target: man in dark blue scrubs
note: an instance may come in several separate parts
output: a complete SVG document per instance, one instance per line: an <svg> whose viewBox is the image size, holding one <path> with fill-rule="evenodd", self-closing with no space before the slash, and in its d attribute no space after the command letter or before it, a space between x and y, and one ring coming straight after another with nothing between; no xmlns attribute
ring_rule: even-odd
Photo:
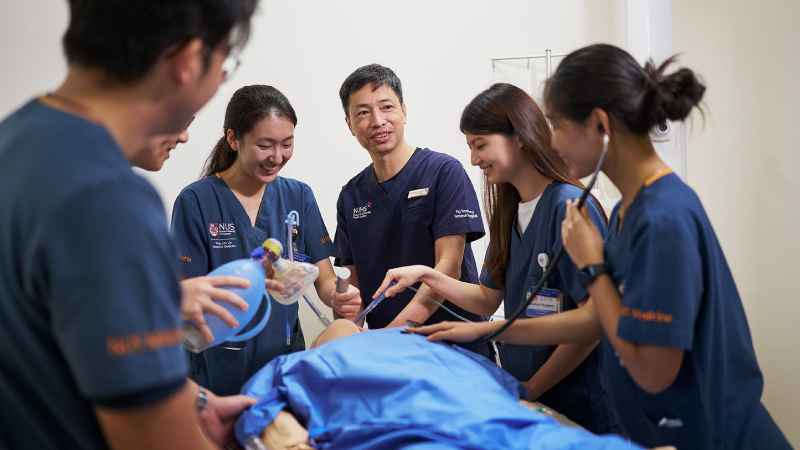
<svg viewBox="0 0 800 450"><path fill-rule="evenodd" d="M187 381L180 347L182 336L180 313L181 294L163 204L152 186L131 170L132 164L153 171L161 167L171 147L187 137L182 133L194 113L214 94L225 75L223 64L232 49L244 43L231 40L231 36L246 36L256 0L222 2L207 0L83 0L70 2L71 20L63 41L69 67L65 82L54 92L31 100L0 123L0 258L0 417L0 449L56 449L69 448L96 449L212 449L231 442L231 420L252 402L244 397L221 399Z"/></svg>
<svg viewBox="0 0 800 450"><path fill-rule="evenodd" d="M373 163L346 184L341 191L337 205L336 264L351 269L351 283L357 284L362 293L362 303L334 302L335 312L347 318L354 318L369 302L389 269L409 265L424 264L452 277L467 282L478 283L479 279L470 243L484 235L480 207L472 184L461 164L452 156L409 145L404 138L406 113L400 80L392 70L375 63L358 69L345 80L340 90L340 97L350 132L368 152ZM376 307L366 318L370 328L405 326L407 320L430 324L456 318L421 295L406 290ZM456 314L473 321L486 320L456 306L437 295L434 290L421 285L420 290L440 302ZM491 352L485 343L469 349L488 356Z"/></svg>

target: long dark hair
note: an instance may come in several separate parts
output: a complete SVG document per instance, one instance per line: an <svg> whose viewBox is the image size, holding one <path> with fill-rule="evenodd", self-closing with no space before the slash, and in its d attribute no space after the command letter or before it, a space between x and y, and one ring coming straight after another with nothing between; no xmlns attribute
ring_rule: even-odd
<svg viewBox="0 0 800 450"><path fill-rule="evenodd" d="M596 44L576 50L565 57L545 86L545 106L551 116L561 116L574 121L584 121L594 108L600 108L618 119L634 133L639 134L646 133L656 125L663 123L667 120L684 120L694 107L699 105L706 88L689 68L682 68L671 74L665 74L666 68L677 59L673 56L657 67L650 59L643 68L628 52L614 46L605 44Z"/></svg>
<svg viewBox="0 0 800 450"><path fill-rule="evenodd" d="M460 126L461 132L479 135L501 134L509 138L517 135L522 143L522 153L538 172L545 176L561 182L583 188L579 180L574 177L566 163L550 145L551 131L543 113L534 100L520 88L506 83L497 83L479 94L466 106L461 117ZM510 259L510 253L512 222L521 198L516 188L509 182L490 185L484 177L484 202L485 214L488 219L490 233L489 254L486 264L490 275L497 285L505 290L505 275Z"/></svg>
<svg viewBox="0 0 800 450"><path fill-rule="evenodd" d="M201 179L226 170L233 164L237 156L237 152L233 150L227 140L228 129L232 130L236 139L241 140L262 119L269 116L286 117L296 126L297 118L294 110L289 101L282 93L272 86L260 85L251 85L240 88L236 91L227 105L223 129L223 134L207 159L202 170Z"/></svg>

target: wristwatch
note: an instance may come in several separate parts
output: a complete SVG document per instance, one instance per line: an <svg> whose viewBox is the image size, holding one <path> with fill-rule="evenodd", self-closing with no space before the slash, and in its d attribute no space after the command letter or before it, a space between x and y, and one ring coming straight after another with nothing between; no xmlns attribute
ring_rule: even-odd
<svg viewBox="0 0 800 450"><path fill-rule="evenodd" d="M199 414L205 407L208 401L207 392L206 388L200 386L197 399L196 400L196 410Z"/></svg>
<svg viewBox="0 0 800 450"><path fill-rule="evenodd" d="M578 278L583 287L586 288L594 282L598 276L611 272L606 261L600 264L588 265L584 267L578 271Z"/></svg>

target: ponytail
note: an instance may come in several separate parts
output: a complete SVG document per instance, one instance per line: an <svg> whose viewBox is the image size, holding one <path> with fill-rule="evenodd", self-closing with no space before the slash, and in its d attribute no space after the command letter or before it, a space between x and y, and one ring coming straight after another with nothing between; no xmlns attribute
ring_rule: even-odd
<svg viewBox="0 0 800 450"><path fill-rule="evenodd" d="M231 147L227 140L227 129L224 137L221 137L208 157L205 162L201 174L200 179L222 172L230 168L236 159L237 153Z"/></svg>

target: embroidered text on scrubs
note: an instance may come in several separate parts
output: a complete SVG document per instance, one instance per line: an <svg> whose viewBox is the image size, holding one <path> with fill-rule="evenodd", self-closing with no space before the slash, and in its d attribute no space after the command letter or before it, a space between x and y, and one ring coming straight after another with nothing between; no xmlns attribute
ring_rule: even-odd
<svg viewBox="0 0 800 450"><path fill-rule="evenodd" d="M621 312L621 316L649 322L653 322L669 324L673 321L673 317L671 314L667 314L660 311L655 311L651 310L644 312L637 308L622 307Z"/></svg>
<svg viewBox="0 0 800 450"><path fill-rule="evenodd" d="M215 237L219 235L220 236L228 236L236 232L234 223L209 223L209 231L211 235Z"/></svg>
<svg viewBox="0 0 800 450"><path fill-rule="evenodd" d="M458 219L461 218L468 218L473 219L478 217L476 213L474 211L465 209L463 210L455 210L455 213L454 218Z"/></svg>
<svg viewBox="0 0 800 450"><path fill-rule="evenodd" d="M131 333L130 335L107 338L107 351L110 357L123 357L150 350L157 350L161 348L173 346L179 344L183 338L183 330L179 328L160 331L152 331L141 333Z"/></svg>
<svg viewBox="0 0 800 450"><path fill-rule="evenodd" d="M370 208L371 206L371 202L368 202L366 205L354 208L353 211L353 219L360 219L365 217L371 214Z"/></svg>

